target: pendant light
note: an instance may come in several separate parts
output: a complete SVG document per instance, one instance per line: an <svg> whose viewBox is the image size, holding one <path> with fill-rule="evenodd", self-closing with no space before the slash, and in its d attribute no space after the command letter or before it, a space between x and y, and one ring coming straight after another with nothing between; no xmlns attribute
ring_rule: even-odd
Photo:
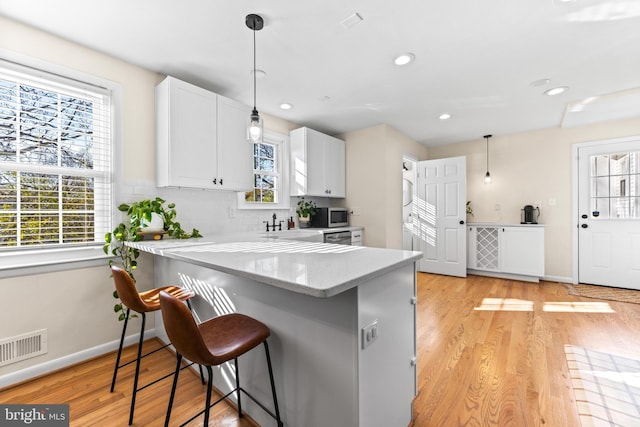
<svg viewBox="0 0 640 427"><path fill-rule="evenodd" d="M489 184L493 181L492 180L489 170L489 138L493 137L491 135L485 135L484 137L486 140L486 173L484 178L484 182L485 184Z"/></svg>
<svg viewBox="0 0 640 427"><path fill-rule="evenodd" d="M264 22L261 16L254 14L250 14L246 16L245 22L247 27L253 31L253 61L254 105L248 121L247 132L248 141L252 143L261 142L263 133L263 122L256 108L256 43L255 32L260 30L264 27Z"/></svg>

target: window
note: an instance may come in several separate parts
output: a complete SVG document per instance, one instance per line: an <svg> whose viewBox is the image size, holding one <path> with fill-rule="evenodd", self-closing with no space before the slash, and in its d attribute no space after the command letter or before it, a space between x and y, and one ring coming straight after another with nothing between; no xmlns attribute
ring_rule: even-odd
<svg viewBox="0 0 640 427"><path fill-rule="evenodd" d="M287 172L286 146L287 136L265 132L262 142L254 144L253 157L253 189L244 193L240 193L239 200L239 207L249 209L288 208L289 204Z"/></svg>
<svg viewBox="0 0 640 427"><path fill-rule="evenodd" d="M640 152L625 152L619 153L591 156L591 204L592 214L595 218L608 219L619 219L640 218Z"/></svg>
<svg viewBox="0 0 640 427"><path fill-rule="evenodd" d="M279 193L280 175L278 166L279 160L278 146L265 142L254 143L253 158L253 179L254 189L245 193L245 201L251 203L258 202L256 203L270 204L277 203L281 196Z"/></svg>
<svg viewBox="0 0 640 427"><path fill-rule="evenodd" d="M110 224L111 208L111 100L107 90L13 64L0 62L0 249L13 249L31 247L55 247L101 243Z"/></svg>

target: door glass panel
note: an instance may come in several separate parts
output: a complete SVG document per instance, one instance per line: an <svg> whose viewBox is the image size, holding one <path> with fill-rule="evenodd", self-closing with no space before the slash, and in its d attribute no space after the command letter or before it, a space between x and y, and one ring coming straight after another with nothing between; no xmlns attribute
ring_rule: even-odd
<svg viewBox="0 0 640 427"><path fill-rule="evenodd" d="M595 155L590 157L591 173L590 181L591 185L590 193L591 197L591 217L601 219L619 219L640 218L640 168L640 152L628 152L603 155Z"/></svg>
<svg viewBox="0 0 640 427"><path fill-rule="evenodd" d="M592 178L592 197L609 197L609 176L605 177Z"/></svg>
<svg viewBox="0 0 640 427"><path fill-rule="evenodd" d="M596 156L592 156L591 161L592 168L591 169L591 176L607 176L609 173L609 155L598 155Z"/></svg>
<svg viewBox="0 0 640 427"><path fill-rule="evenodd" d="M640 196L640 175L630 175L629 180L629 195L632 196Z"/></svg>
<svg viewBox="0 0 640 427"><path fill-rule="evenodd" d="M630 217L636 219L640 218L640 197L631 197L630 200L630 208L631 212L630 213Z"/></svg>
<svg viewBox="0 0 640 427"><path fill-rule="evenodd" d="M625 219L629 218L629 198L625 197L618 198L611 198L610 205L610 214L611 218L616 219Z"/></svg>
<svg viewBox="0 0 640 427"><path fill-rule="evenodd" d="M610 175L614 175L627 174L629 173L629 156L628 152L623 154L614 154L610 156Z"/></svg>
<svg viewBox="0 0 640 427"><path fill-rule="evenodd" d="M627 185L628 180L627 176L612 176L610 180L610 197L616 197L625 196L628 194Z"/></svg>

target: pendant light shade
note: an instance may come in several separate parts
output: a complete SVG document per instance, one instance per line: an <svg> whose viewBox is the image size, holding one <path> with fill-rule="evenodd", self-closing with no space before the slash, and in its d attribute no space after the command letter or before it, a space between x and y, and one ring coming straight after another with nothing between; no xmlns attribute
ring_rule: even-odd
<svg viewBox="0 0 640 427"><path fill-rule="evenodd" d="M486 140L486 173L484 178L484 182L485 184L489 184L493 181L492 180L489 170L489 138L493 137L491 135L485 135L484 137Z"/></svg>
<svg viewBox="0 0 640 427"><path fill-rule="evenodd" d="M254 104L253 109L249 117L247 129L247 140L251 143L261 142L263 133L263 122L256 108L256 43L255 32L260 30L264 27L264 22L261 16L254 14L250 14L246 16L245 22L247 27L253 31L253 80Z"/></svg>

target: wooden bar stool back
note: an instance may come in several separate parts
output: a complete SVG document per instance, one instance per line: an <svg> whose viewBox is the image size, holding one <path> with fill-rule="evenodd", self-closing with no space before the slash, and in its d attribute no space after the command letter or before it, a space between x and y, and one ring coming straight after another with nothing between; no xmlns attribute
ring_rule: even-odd
<svg viewBox="0 0 640 427"><path fill-rule="evenodd" d="M208 425L210 408L232 394L236 393L239 418L242 417L241 391L277 421L278 427L282 427L283 423L280 417L267 338L271 335L269 328L262 323L248 316L237 313L222 315L197 324L191 312L176 298L165 292L160 292L160 303L166 332L177 353L177 364L164 426L169 426L170 417L179 373L183 357L206 368L209 376L205 408L184 423L183 426L204 413L204 426ZM240 386L238 363L238 357L261 344L264 345L274 405L275 414L268 409ZM236 375L236 388L211 404L212 387L212 366L216 366L234 359Z"/></svg>
<svg viewBox="0 0 640 427"><path fill-rule="evenodd" d="M127 308L115 366L110 391L113 393L119 368L123 367L136 361L133 390L130 410L129 425L133 423L134 412L137 392L159 381L172 375L171 373L148 384L139 388L138 383L141 359L166 347L166 345L144 355L142 355L142 351L146 319L146 313L160 310L160 306L159 293L162 291L174 297L178 301L186 301L189 305L189 300L195 296L194 291L176 286L168 286L157 288L142 292L138 292L134 281L128 273L123 269L115 265L111 267L116 290L121 301ZM131 310L140 314L142 318L138 350L136 359L120 365L121 355L128 322Z"/></svg>

